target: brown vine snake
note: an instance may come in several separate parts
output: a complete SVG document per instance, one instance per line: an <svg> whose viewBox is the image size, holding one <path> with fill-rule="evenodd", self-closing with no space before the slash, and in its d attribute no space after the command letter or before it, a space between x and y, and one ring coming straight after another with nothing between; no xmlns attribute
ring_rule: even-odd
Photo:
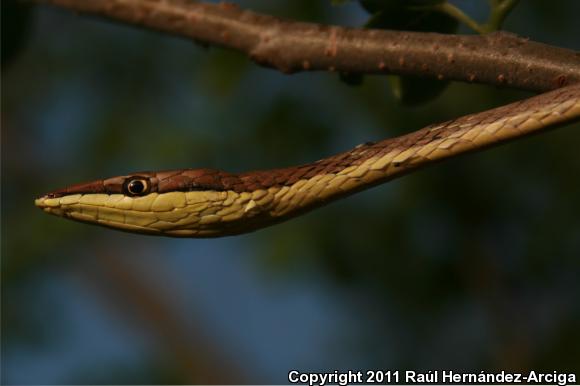
<svg viewBox="0 0 580 386"><path fill-rule="evenodd" d="M520 136L551 128L580 119L580 84L576 84L518 102L428 127L399 137L361 145L350 151L297 167L234 174L212 169L187 169L157 172L141 172L75 185L46 194L35 201L36 205L48 213L80 221L133 232L179 237L215 237L244 233L285 220L335 200L392 179L435 162L504 142Z"/></svg>

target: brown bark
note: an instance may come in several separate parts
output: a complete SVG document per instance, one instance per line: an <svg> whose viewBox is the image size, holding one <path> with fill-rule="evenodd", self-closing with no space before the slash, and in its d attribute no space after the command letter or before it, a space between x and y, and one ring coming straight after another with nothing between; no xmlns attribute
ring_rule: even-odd
<svg viewBox="0 0 580 386"><path fill-rule="evenodd" d="M289 73L301 71L334 71L371 74L400 74L489 84L536 91L551 90L580 80L580 53L532 41L510 33L498 32L486 35L458 35L349 28L286 20L241 9L235 5L225 3L217 4L201 3L184 0L153 1L149 0L31 0L40 3L46 3L83 13L101 16L123 22L192 39L200 43L220 46L237 50L247 55L258 64Z"/></svg>

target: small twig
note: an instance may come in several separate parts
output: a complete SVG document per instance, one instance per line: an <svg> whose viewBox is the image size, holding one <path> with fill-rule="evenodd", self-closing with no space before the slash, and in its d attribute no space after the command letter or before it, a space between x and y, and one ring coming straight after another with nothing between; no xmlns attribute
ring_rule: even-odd
<svg viewBox="0 0 580 386"><path fill-rule="evenodd" d="M495 31L500 29L505 19L514 7L518 4L519 0L497 0L493 2L492 7L489 18L487 22L483 27L485 32L490 32Z"/></svg>
<svg viewBox="0 0 580 386"><path fill-rule="evenodd" d="M463 11L452 4L447 2L439 3L432 7L454 18L460 22L464 24L479 34L483 34L487 32L482 26L469 16L463 12Z"/></svg>
<svg viewBox="0 0 580 386"><path fill-rule="evenodd" d="M483 24L479 23L466 14L460 9L448 2L437 3L437 4L418 7L414 8L423 9L434 10L448 15L472 29L474 31L480 34L485 34L500 30L504 20L510 12L517 4L519 0L492 0L490 3L490 15L487 22Z"/></svg>
<svg viewBox="0 0 580 386"><path fill-rule="evenodd" d="M448 35L431 33L348 28L285 20L241 9L231 4L214 4L181 0L150 1L146 0L31 0L42 3L47 3L84 13L102 16L119 21L189 38L199 42L235 49L244 53L257 63L287 73L302 71L332 71L354 73L408 75L482 83L538 91L551 90L580 80L580 57L574 51L535 42L508 33L496 33L479 36Z"/></svg>

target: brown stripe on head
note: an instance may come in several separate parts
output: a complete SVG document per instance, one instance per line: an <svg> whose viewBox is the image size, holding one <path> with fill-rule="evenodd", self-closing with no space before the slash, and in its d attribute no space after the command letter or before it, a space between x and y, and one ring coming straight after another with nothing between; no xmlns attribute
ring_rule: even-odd
<svg viewBox="0 0 580 386"><path fill-rule="evenodd" d="M220 191L231 190L236 190L232 188L240 184L237 175L214 169L185 169L176 171L162 172L156 174L158 182L157 192L161 193L173 191L185 191L208 190Z"/></svg>
<svg viewBox="0 0 580 386"><path fill-rule="evenodd" d="M274 186L289 186L302 179L308 179L320 174L337 173L348 165L359 164L380 150L375 143L366 143L354 149L313 163L293 167L263 171L255 171L238 174L229 173L221 170L207 168L172 170L157 172L139 172L123 176L74 185L48 193L46 197L53 198L76 194L123 194L131 196L142 195L153 192L164 193L175 191L199 191L203 190L224 191L231 190L238 193L254 191L260 189L267 189ZM131 192L128 187L135 179L145 185L141 193Z"/></svg>
<svg viewBox="0 0 580 386"><path fill-rule="evenodd" d="M239 174L235 174L215 169L192 169L172 170L157 172L139 172L127 175L75 185L49 193L45 195L52 198L75 194L123 194L131 196L142 195L152 192L163 193L175 191L199 191L203 190L224 191L231 190L238 193L254 191L258 189L267 189L274 186L289 186L302 179L308 179L321 174L337 173L347 166L359 164L384 149L384 141L382 144L366 143L352 150L309 164L286 168L263 171L255 171ZM145 187L139 195L129 191L128 186L135 180L142 182Z"/></svg>
<svg viewBox="0 0 580 386"><path fill-rule="evenodd" d="M65 188L56 190L45 194L45 197L50 198L56 198L76 194L107 194L122 193L125 178L121 177L115 177L108 179L102 179L94 181L72 185Z"/></svg>
<svg viewBox="0 0 580 386"><path fill-rule="evenodd" d="M52 198L75 194L122 194L133 196L147 194L151 192L164 193L175 191L199 191L203 190L222 191L232 190L238 193L245 192L250 192L260 189L266 189L276 186L289 186L302 179L308 179L321 174L337 173L347 166L359 164L381 150L376 143L365 143L352 150L309 164L286 168L263 171L255 171L238 174L208 168L172 170L157 172L139 172L127 175L75 185L49 193L45 195ZM127 188L133 179L141 181L146 187L141 194L130 193Z"/></svg>
<svg viewBox="0 0 580 386"><path fill-rule="evenodd" d="M76 184L65 188L52 191L44 195L44 197L51 198L56 198L74 194L95 193L95 194L102 193L106 193L106 189L103 180L98 180L92 182Z"/></svg>

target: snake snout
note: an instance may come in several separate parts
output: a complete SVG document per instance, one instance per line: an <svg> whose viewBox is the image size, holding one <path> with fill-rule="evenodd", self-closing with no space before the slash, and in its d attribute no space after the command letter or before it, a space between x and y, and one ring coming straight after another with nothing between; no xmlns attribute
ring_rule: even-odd
<svg viewBox="0 0 580 386"><path fill-rule="evenodd" d="M34 202L36 206L42 209L42 208L46 207L45 202L45 197L47 196L41 196L43 197L36 198Z"/></svg>
<svg viewBox="0 0 580 386"><path fill-rule="evenodd" d="M51 196L49 195L45 195L38 198L36 198L34 202L37 207L44 210L49 211L49 210L57 208L61 206L60 198Z"/></svg>

